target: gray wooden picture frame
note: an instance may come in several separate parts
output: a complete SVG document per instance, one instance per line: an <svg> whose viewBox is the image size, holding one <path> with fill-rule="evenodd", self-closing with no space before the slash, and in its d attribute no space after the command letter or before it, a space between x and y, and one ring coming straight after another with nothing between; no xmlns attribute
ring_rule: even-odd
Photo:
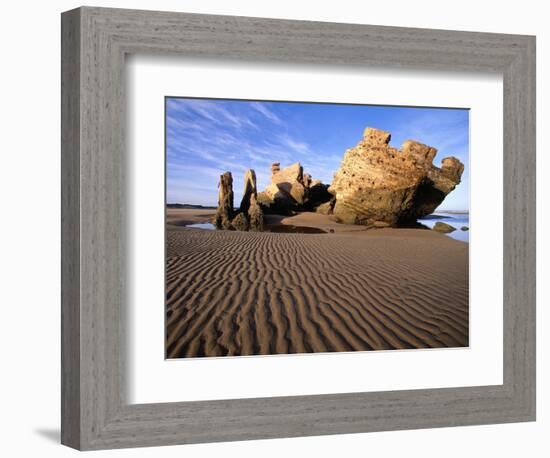
<svg viewBox="0 0 550 458"><path fill-rule="evenodd" d="M85 7L62 13L62 443L81 450L302 436L527 421L535 420L535 37L527 36L206 15ZM125 204L127 198L125 132L125 55L133 53L148 53L279 62L497 72L503 74L504 95L504 369L502 385L450 388L153 404L128 404L126 394L125 345L126 275Z"/></svg>

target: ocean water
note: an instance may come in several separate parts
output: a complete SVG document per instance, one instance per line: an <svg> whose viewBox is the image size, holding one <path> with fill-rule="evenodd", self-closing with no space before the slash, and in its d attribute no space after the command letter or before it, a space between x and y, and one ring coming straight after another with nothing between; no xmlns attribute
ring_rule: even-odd
<svg viewBox="0 0 550 458"><path fill-rule="evenodd" d="M205 222L206 223L199 223L187 224L185 227L193 228L210 230L214 230L215 228L214 224Z"/></svg>
<svg viewBox="0 0 550 458"><path fill-rule="evenodd" d="M442 222L454 227L456 230L446 235L452 238L466 242L469 242L469 231L464 231L460 229L464 226L470 228L469 219L469 213L458 213L436 212L418 220L419 223L432 229L436 222Z"/></svg>

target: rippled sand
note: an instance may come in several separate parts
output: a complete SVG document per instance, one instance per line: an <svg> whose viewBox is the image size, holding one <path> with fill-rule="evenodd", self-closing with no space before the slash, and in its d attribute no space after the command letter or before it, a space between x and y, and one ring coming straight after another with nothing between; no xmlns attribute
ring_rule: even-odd
<svg viewBox="0 0 550 458"><path fill-rule="evenodd" d="M396 229L328 233L320 235L213 231L180 227L167 230L166 288L167 358L207 356L250 355L448 347L468 346L468 245L428 230Z"/></svg>

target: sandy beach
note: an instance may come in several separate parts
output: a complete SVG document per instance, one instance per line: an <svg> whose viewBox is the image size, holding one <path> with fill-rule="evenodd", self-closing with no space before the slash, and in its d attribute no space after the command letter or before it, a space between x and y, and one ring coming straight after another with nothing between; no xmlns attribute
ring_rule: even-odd
<svg viewBox="0 0 550 458"><path fill-rule="evenodd" d="M222 231L188 228L187 224L210 221L214 210L168 209L166 230L166 312L167 336L167 358L226 356L451 347L468 346L468 244L430 230L416 229L366 229L362 226L338 224L325 215L304 213L291 217L268 217L267 223L315 227L327 232L322 234Z"/></svg>

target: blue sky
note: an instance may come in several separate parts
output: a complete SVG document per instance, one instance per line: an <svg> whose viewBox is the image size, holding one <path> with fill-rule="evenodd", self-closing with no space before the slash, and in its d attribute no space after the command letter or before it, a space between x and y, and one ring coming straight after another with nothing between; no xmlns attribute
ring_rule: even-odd
<svg viewBox="0 0 550 458"><path fill-rule="evenodd" d="M167 202L209 205L217 205L217 185L221 172L232 171L234 182L235 206L239 205L242 194L244 172L251 167L256 172L259 190L263 190L269 182L271 162L280 162L282 167L300 161L305 172L329 184L347 149L355 146L361 138L364 129L368 126L388 131L392 134L391 146L399 148L406 139L416 140L439 149L433 164L439 166L442 158L451 155L460 159L465 165L462 183L441 203L440 210L467 210L469 206L469 121L468 110L332 104L173 98L166 98L166 111Z"/></svg>

